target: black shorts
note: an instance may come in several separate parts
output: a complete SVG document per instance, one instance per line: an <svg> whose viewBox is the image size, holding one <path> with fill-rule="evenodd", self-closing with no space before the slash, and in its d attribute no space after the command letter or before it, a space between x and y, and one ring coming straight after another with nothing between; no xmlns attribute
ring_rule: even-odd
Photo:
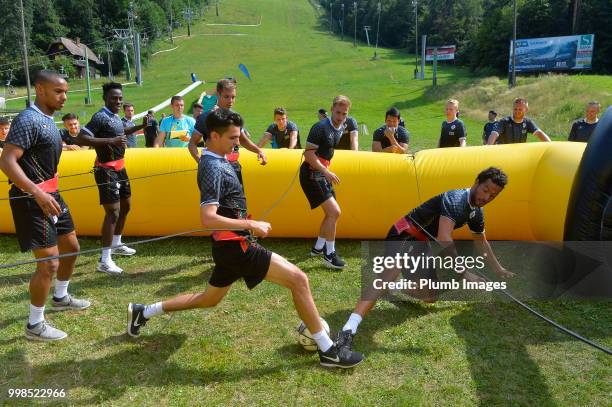
<svg viewBox="0 0 612 407"><path fill-rule="evenodd" d="M155 139L156 141L157 135L154 133L147 133L145 130L145 147L150 148L154 147Z"/></svg>
<svg viewBox="0 0 612 407"><path fill-rule="evenodd" d="M50 217L44 215L43 211L36 202L34 198L30 198L11 199L10 204L18 240L22 253L31 250L53 247L57 245L57 236L67 234L74 231L74 224L69 209L61 197L59 193L52 193L52 195L61 207L62 213L58 216L56 221ZM9 192L10 197L25 196L14 185Z"/></svg>
<svg viewBox="0 0 612 407"><path fill-rule="evenodd" d="M120 200L130 198L131 194L131 189L127 172L125 168L119 171L111 169L99 167L95 167L94 172L95 181L98 185L100 205L118 203Z"/></svg>
<svg viewBox="0 0 612 407"><path fill-rule="evenodd" d="M213 242L212 253L215 264L214 269L209 281L210 284L216 287L227 287L239 279L243 278L248 288L252 289L264 279L269 269L272 253L270 251L256 243L233 241L225 242Z"/></svg>
<svg viewBox="0 0 612 407"><path fill-rule="evenodd" d="M411 234L406 232L398 233L394 225L392 225L385 239L385 256L394 256L398 254L408 253L413 256L430 256L432 253L428 241L420 241ZM409 280L430 279L434 281L438 281L437 274L435 268L420 267L415 270L410 270L402 269L401 271L404 278Z"/></svg>
<svg viewBox="0 0 612 407"><path fill-rule="evenodd" d="M311 209L315 209L331 197L336 198L335 192L331 183L321 172L312 170L311 170L309 164L303 163L300 169L300 184L309 202Z"/></svg>

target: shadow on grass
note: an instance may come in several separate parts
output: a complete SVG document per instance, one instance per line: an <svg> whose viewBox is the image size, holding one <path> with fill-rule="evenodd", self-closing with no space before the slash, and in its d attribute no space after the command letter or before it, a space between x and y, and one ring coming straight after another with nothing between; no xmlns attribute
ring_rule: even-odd
<svg viewBox="0 0 612 407"><path fill-rule="evenodd" d="M188 262L183 262L171 267L144 271L132 272L128 271L119 276L109 276L105 274L92 272L91 274L95 273L95 277L84 280L77 278L71 280L71 287L70 292L76 296L79 296L79 292L83 290L99 288L106 288L110 289L128 284L132 286L141 285L156 285L166 277L174 275L196 266L204 266L203 272L195 276L181 276L168 281L167 285L157 291L157 294L174 294L185 290L197 285L205 284L208 280L209 275L212 268L212 260L204 259L194 259ZM20 292L7 296L3 296L0 302L9 303L25 301L29 298L29 293L27 289Z"/></svg>
<svg viewBox="0 0 612 407"><path fill-rule="evenodd" d="M53 387L67 389L71 405L94 405L118 399L135 388L152 387L158 388L178 385L193 386L206 386L217 383L239 382L259 379L286 369L312 369L316 360L299 356L293 357L279 364L265 367L196 369L183 367L170 359L183 345L188 336L175 334L157 334L136 338L129 338L125 335L110 337L98 343L98 347L103 349L121 347L120 351L106 356L89 358L66 360L37 364L35 370L27 359L23 350L15 349L0 356L0 365L8 367L5 385L11 388L31 388L45 384L53 383ZM78 387L85 388L96 394L90 397L78 399L70 394L70 389Z"/></svg>
<svg viewBox="0 0 612 407"><path fill-rule="evenodd" d="M377 308L372 309L361 324L358 333L355 337L354 345L354 349L362 352L366 355L379 352L384 353L401 353L422 355L428 353L425 349L408 346L398 346L388 347L379 345L374 338L375 333L404 323L409 320L414 320L427 315L438 312L443 311L444 307L431 307L417 302L407 301L395 301L391 303L398 309L392 310L387 308L383 309ZM325 318L332 327L337 327L338 331L343 326L350 315L352 310L335 311L332 315L325 315ZM333 335L336 331L332 328Z"/></svg>
<svg viewBox="0 0 612 407"><path fill-rule="evenodd" d="M538 336L545 335L548 330L542 323L516 310L509 304L504 305L489 303L475 305L463 312L451 318L450 322L458 335L463 339L472 379L475 384L481 406L498 405L525 405L554 406L558 404L553 400L545 379L538 365L528 353L525 345L547 340Z"/></svg>

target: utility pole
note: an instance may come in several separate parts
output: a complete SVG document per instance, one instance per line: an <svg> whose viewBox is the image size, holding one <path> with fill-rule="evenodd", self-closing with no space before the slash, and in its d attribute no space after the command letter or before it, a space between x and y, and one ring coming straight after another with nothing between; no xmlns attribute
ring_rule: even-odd
<svg viewBox="0 0 612 407"><path fill-rule="evenodd" d="M369 26L364 26L364 28L366 36L367 43L368 47L372 46L370 45L369 34L369 30L372 28Z"/></svg>
<svg viewBox="0 0 612 407"><path fill-rule="evenodd" d="M125 62L126 68L126 79L127 81L131 81L131 74L129 61L127 45L124 41L123 46L122 52L124 55Z"/></svg>
<svg viewBox="0 0 612 407"><path fill-rule="evenodd" d="M516 87L516 46L517 24L517 4L516 0L513 0L513 29L512 52L512 70L510 82L510 88Z"/></svg>
<svg viewBox="0 0 612 407"><path fill-rule="evenodd" d="M576 34L578 30L578 26L577 22L578 22L580 3L581 5L581 0L574 0L573 14L572 19L572 34Z"/></svg>
<svg viewBox="0 0 612 407"><path fill-rule="evenodd" d="M136 81L139 86L143 85L142 84L142 79L141 58L140 37L140 33L136 33L135 36L135 53L136 57L134 62L135 66L136 74Z"/></svg>
<svg viewBox="0 0 612 407"><path fill-rule="evenodd" d="M22 37L23 53L25 77L26 78L27 96L26 107L29 107L31 103L31 94L30 83L29 68L28 55L26 35L25 28L24 13L23 0L20 0L21 20Z"/></svg>
<svg viewBox="0 0 612 407"><path fill-rule="evenodd" d="M341 39L344 40L344 35L345 13L344 14L345 8L344 3L342 3L341 6L342 17L341 24Z"/></svg>
<svg viewBox="0 0 612 407"><path fill-rule="evenodd" d="M439 48L435 47L433 49L433 77L432 84L434 88L437 86L437 69L438 53L438 49Z"/></svg>
<svg viewBox="0 0 612 407"><path fill-rule="evenodd" d="M128 22L129 34L129 38L132 44L132 46L134 53L134 61L136 61L136 51L134 29L134 5L132 1L130 1L128 7Z"/></svg>
<svg viewBox="0 0 612 407"><path fill-rule="evenodd" d="M330 33L333 33L333 2L330 0L330 4L329 2L330 8Z"/></svg>
<svg viewBox="0 0 612 407"><path fill-rule="evenodd" d="M188 37L191 37L190 27L193 14L193 12L190 5L190 2L188 2L188 6L187 8L183 10L183 15L185 19L187 22L188 33Z"/></svg>
<svg viewBox="0 0 612 407"><path fill-rule="evenodd" d="M416 80L418 76L418 0L414 0L415 12L415 67L414 74Z"/></svg>
<svg viewBox="0 0 612 407"><path fill-rule="evenodd" d="M170 18L169 35L171 44L173 44L173 17L172 2L170 2Z"/></svg>
<svg viewBox="0 0 612 407"><path fill-rule="evenodd" d="M353 2L354 18L354 47L358 46L357 45L356 42L357 24L357 2Z"/></svg>
<svg viewBox="0 0 612 407"><path fill-rule="evenodd" d="M377 51L379 35L380 18L381 12L381 4L379 1L377 6L378 14L377 30L376 37L376 43L375 48L374 59L377 59Z"/></svg>
<svg viewBox="0 0 612 407"><path fill-rule="evenodd" d="M89 63L88 52L88 48L87 46L83 44L82 46L84 49L84 53L86 72L86 84L87 94L85 99L85 103L86 105L90 105L92 104L91 93L90 74Z"/></svg>
<svg viewBox="0 0 612 407"><path fill-rule="evenodd" d="M109 81L113 79L112 69L112 65L111 56L112 48L110 42L111 41L107 41L107 51L108 71L108 79Z"/></svg>
<svg viewBox="0 0 612 407"><path fill-rule="evenodd" d="M129 37L131 41L134 54L134 62L136 81L139 86L143 85L142 84L141 55L140 54L140 34L135 32L134 20L137 17L134 11L134 2L130 0L128 8Z"/></svg>
<svg viewBox="0 0 612 407"><path fill-rule="evenodd" d="M427 35L422 35L421 50L421 66L420 79L424 81L424 75L426 59L426 41Z"/></svg>

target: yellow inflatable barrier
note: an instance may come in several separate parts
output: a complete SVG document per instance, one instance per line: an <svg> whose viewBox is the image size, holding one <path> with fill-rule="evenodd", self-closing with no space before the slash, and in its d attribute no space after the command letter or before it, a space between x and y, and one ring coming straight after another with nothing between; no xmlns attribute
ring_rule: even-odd
<svg viewBox="0 0 612 407"><path fill-rule="evenodd" d="M489 240L562 240L569 193L586 143L553 142L515 145L423 150L413 156L364 152L336 151L331 168L342 182L334 188L342 211L337 230L338 238L377 239L385 236L391 224L415 206L446 190L471 186L477 174L488 166L499 166L509 175L509 184L496 200L485 207L486 231ZM199 193L196 181L196 165L186 149L169 148L165 149L129 149L126 154L126 167L131 179L132 203L124 234L130 236L157 236L199 228ZM267 211L273 237L316 237L322 216L321 208L311 211L299 183L298 170L303 150L265 150L269 160L266 166L259 165L254 154L242 149L241 160L249 212L258 220ZM79 235L99 235L103 214L93 173L60 178L60 190L87 187L61 193L69 206ZM60 176L82 173L92 168L95 156L94 150L63 152L59 170ZM0 202L0 233L15 233L8 200ZM463 228L455 232L455 238L469 239L469 232ZM8 189L5 184L0 198L8 198ZM0 180L7 180L2 173Z"/></svg>

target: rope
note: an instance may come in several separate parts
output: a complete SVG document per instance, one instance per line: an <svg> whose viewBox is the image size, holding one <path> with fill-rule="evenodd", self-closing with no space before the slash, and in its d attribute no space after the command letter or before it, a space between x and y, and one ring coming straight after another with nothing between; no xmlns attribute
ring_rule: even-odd
<svg viewBox="0 0 612 407"><path fill-rule="evenodd" d="M612 355L612 350L611 350L588 339L545 316L515 297L508 291L502 289L501 292L517 304L525 309L529 312L551 325L563 332L609 355ZM431 238L431 240L441 246L440 242L411 217L410 219L424 232ZM486 281L491 283L491 280L474 268L474 270L477 274Z"/></svg>
<svg viewBox="0 0 612 407"><path fill-rule="evenodd" d="M0 265L0 269L6 269L24 265L36 263L68 257L72 257L87 254L93 253L107 249L112 249L124 246L122 245L124 244L107 247L99 247L90 249L82 250L75 252L67 253L35 259L26 260L7 264ZM175 237L187 235L200 232L210 232L222 230L225 231L240 231L245 230L240 228L216 229L211 229L201 228L199 229L194 229L170 234L138 241L130 242L129 245L137 245L150 243Z"/></svg>
<svg viewBox="0 0 612 407"><path fill-rule="evenodd" d="M79 190L85 189L112 184L128 182L133 180L137 180L151 178L159 176L178 174L179 173L197 171L197 168L195 169L178 170L169 172L159 173L136 177L132 177L127 180L111 181L103 183L97 184L92 184L83 186L75 187L56 191L59 193L69 192ZM12 200L17 199L30 198L34 197L29 193L20 196L4 198L0 198L0 201ZM70 175L65 177L87 174L93 172L93 170L86 173L76 174Z"/></svg>

